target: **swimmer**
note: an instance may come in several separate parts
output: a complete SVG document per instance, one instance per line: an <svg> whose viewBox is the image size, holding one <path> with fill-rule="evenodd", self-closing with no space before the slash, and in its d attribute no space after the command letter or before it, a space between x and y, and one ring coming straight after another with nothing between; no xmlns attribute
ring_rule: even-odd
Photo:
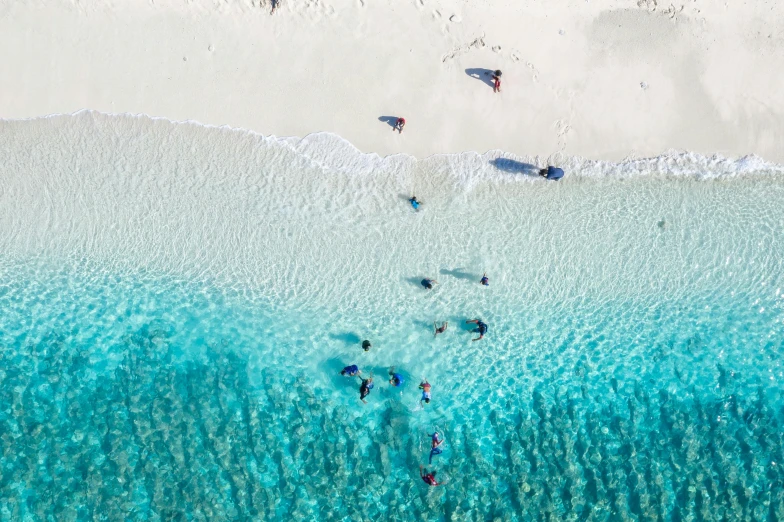
<svg viewBox="0 0 784 522"><path fill-rule="evenodd" d="M346 376L352 377L357 376L362 372L359 370L357 365L349 365L351 366L346 366L340 373L341 375Z"/></svg>
<svg viewBox="0 0 784 522"><path fill-rule="evenodd" d="M417 200L416 196L413 196L408 200L414 210L418 210L419 207L421 203Z"/></svg>
<svg viewBox="0 0 784 522"><path fill-rule="evenodd" d="M372 374L368 379L362 379L360 387L360 398L363 403L367 404L367 401L365 401L365 396L366 398L374 387Z"/></svg>
<svg viewBox="0 0 784 522"><path fill-rule="evenodd" d="M421 285L425 288L429 290L432 289L434 284L439 284L436 280L428 278L426 278L421 281Z"/></svg>
<svg viewBox="0 0 784 522"><path fill-rule="evenodd" d="M443 450L439 446L443 443L443 439L440 439L438 431L431 435L431 450L429 458L429 464L432 464L432 456L442 454Z"/></svg>
<svg viewBox="0 0 784 522"><path fill-rule="evenodd" d="M443 484L436 481L435 475L438 472L434 471L428 472L423 465L420 465L420 476L424 482L430 486L438 486Z"/></svg>
<svg viewBox="0 0 784 522"><path fill-rule="evenodd" d="M424 403L430 403L431 399L431 386L425 378L420 384L418 388L422 390L422 396L420 400L420 405L424 400Z"/></svg>
<svg viewBox="0 0 784 522"><path fill-rule="evenodd" d="M444 333L447 328L448 324L448 322L444 322L441 327L437 327L437 325L434 321L434 331L435 329L434 337L441 333Z"/></svg>
<svg viewBox="0 0 784 522"><path fill-rule="evenodd" d="M365 352L369 351L371 347L372 346L370 341L368 340L364 340L362 343L362 347Z"/></svg>
<svg viewBox="0 0 784 522"><path fill-rule="evenodd" d="M403 132L402 131L406 123L406 121L403 117L399 117L396 121L393 127L393 131L398 129L399 134Z"/></svg>
<svg viewBox="0 0 784 522"><path fill-rule="evenodd" d="M484 273L480 281L481 284L485 286L489 286L489 280L485 273Z"/></svg>
<svg viewBox="0 0 784 522"><path fill-rule="evenodd" d="M395 368L391 367L389 370L389 374L391 377L389 381L390 384L396 387L398 387L402 385L404 381L403 377L399 373L395 372Z"/></svg>
<svg viewBox="0 0 784 522"><path fill-rule="evenodd" d="M485 333L487 333L488 327L481 319L475 319L473 320L467 320L465 324L476 324L477 328L472 331L476 333L479 333L479 337L471 340L473 341L477 341L482 339Z"/></svg>

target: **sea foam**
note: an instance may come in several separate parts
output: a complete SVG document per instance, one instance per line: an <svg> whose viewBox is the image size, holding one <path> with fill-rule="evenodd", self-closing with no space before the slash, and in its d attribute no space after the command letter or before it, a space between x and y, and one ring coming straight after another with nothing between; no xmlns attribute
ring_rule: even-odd
<svg viewBox="0 0 784 522"><path fill-rule="evenodd" d="M733 161L681 153L615 164L548 157L569 172L563 182L546 182L534 170L546 161L491 152L415 158L363 154L335 135L315 134L302 139L263 137L250 132L149 118L81 112L76 115L0 123L3 157L0 176L0 519L225 520L558 520L783 519L782 420L784 179L780 168L753 157ZM448 486L430 490L418 477L434 428L446 436L446 451L432 460ZM358 383L338 373L350 363L377 380L366 406L358 401ZM416 386L422 377L433 385L433 403L422 407ZM480 343L464 320L480 317L490 325ZM406 379L400 390L385 383L391 365ZM434 339L433 321L450 321L448 330ZM440 281L430 293L418 284L427 275ZM405 200L413 194L424 203L415 213ZM364 337L374 340L370 353L358 347ZM477 282L485 271L491 279L487 289Z"/></svg>

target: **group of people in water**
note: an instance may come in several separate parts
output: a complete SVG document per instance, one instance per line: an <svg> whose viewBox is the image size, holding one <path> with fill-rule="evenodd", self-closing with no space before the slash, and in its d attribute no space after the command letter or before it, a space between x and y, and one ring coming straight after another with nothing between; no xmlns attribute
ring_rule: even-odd
<svg viewBox="0 0 784 522"><path fill-rule="evenodd" d="M374 388L374 380L372 372L367 378L363 377L358 365L354 364L343 368L339 374L346 377L355 377L359 379L359 386L360 400L367 405L366 399ZM443 452L442 445L444 441L437 430L433 434L429 434L431 446L428 464L432 464L433 457ZM421 392L420 405L423 407L431 402L432 397L431 392L432 386L424 377L419 384L418 388ZM467 320L465 324L473 324L477 326L471 331L480 335L471 341L480 341L488 331L488 325L478 318ZM437 480L435 470L427 471L422 464L420 468L420 478L430 486L438 486L445 483ZM389 384L393 387L401 387L405 381L403 375L397 371L394 366L389 371ZM426 278L421 281L421 286L430 291L439 282L430 278ZM449 323L445 321L440 326L434 321L434 337L445 332ZM361 344L363 350L367 352L371 349L372 343L368 340L363 340ZM484 286L489 286L489 278L485 272L479 282ZM418 205L414 196L410 201L415 210Z"/></svg>

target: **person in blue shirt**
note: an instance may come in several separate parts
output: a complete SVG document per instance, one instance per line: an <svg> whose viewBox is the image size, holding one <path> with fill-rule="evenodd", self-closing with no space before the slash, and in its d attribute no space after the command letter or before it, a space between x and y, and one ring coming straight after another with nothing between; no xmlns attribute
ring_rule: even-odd
<svg viewBox="0 0 784 522"><path fill-rule="evenodd" d="M393 366L389 371L390 378L389 383L394 386L398 387L402 385L404 381L403 376L396 372Z"/></svg>
<svg viewBox="0 0 784 522"><path fill-rule="evenodd" d="M485 273L484 273L480 281L481 284L485 286L489 286L489 280Z"/></svg>
<svg viewBox="0 0 784 522"><path fill-rule="evenodd" d="M357 376L362 372L359 370L357 365L349 365L351 366L346 366L341 372L340 371L341 375L346 376L352 377Z"/></svg>
<svg viewBox="0 0 784 522"><path fill-rule="evenodd" d="M476 319L472 320L467 320L466 323L469 324L476 324L477 328L472 331L476 333L479 333L479 337L471 340L473 341L477 341L482 339L485 333L487 333L488 327L481 319Z"/></svg>
<svg viewBox="0 0 784 522"><path fill-rule="evenodd" d="M434 455L439 455L444 451L439 446L443 443L443 439L439 438L439 434L436 430L431 436L431 450L429 458L429 464L432 464L432 459Z"/></svg>
<svg viewBox="0 0 784 522"><path fill-rule="evenodd" d="M419 207L421 203L417 200L416 196L413 196L408 200L414 210L418 210Z"/></svg>

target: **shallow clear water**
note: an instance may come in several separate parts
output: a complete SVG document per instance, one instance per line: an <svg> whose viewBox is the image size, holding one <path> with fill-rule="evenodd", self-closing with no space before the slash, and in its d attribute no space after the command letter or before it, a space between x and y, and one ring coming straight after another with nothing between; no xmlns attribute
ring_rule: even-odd
<svg viewBox="0 0 784 522"><path fill-rule="evenodd" d="M784 180L780 171L753 158L735 163L682 155L616 165L564 160L572 176L559 183L546 183L520 171L531 158L498 161L498 154L446 156L419 161L361 155L335 136L317 135L301 141L262 138L248 133L137 118L84 114L0 125L5 160L0 169L0 520L784 520L783 282ZM429 432L437 428L446 436L446 450L432 461L447 486L429 489L418 477L418 465L428 463ZM340 368L353 362L378 381L365 406L358 400L358 381L338 375ZM463 320L481 316L491 327L485 339L476 343ZM433 403L421 408L416 383L425 376L433 386ZM407 378L401 390L384 381L391 365ZM414 193L426 204L413 214L401 197ZM433 339L432 321L449 320L448 332ZM417 285L425 275L441 282L431 293ZM483 270L492 278L488 289L477 284ZM365 337L375 344L367 354L358 346Z"/></svg>

